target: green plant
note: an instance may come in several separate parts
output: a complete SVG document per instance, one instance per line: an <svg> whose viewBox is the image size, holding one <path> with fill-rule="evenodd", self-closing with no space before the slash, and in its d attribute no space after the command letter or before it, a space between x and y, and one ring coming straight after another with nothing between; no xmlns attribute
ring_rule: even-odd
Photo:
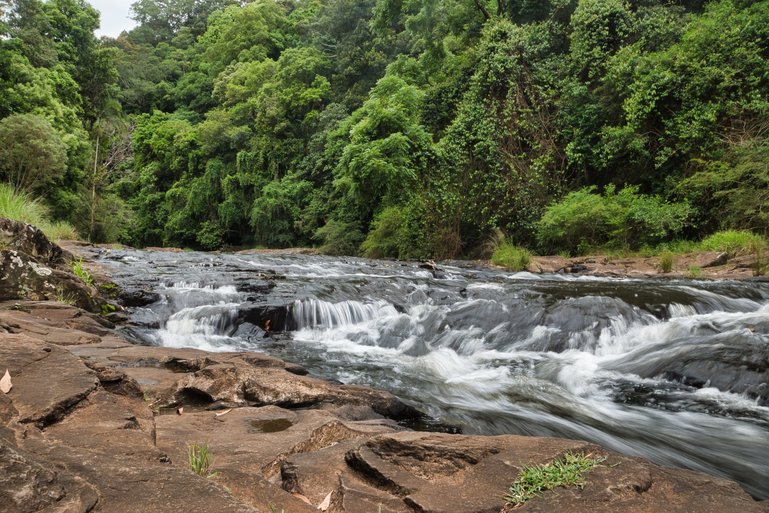
<svg viewBox="0 0 769 513"><path fill-rule="evenodd" d="M100 305L101 315L105 316L116 311L117 307L113 304L109 303L104 303Z"/></svg>
<svg viewBox="0 0 769 513"><path fill-rule="evenodd" d="M95 282L93 277L84 266L82 258L80 258L72 262L72 269L73 273L89 286L93 286Z"/></svg>
<svg viewBox="0 0 769 513"><path fill-rule="evenodd" d="M514 271L522 271L527 268L531 260L532 255L530 251L524 248L519 247L509 242L503 242L494 252L491 258L491 262L496 265L504 266Z"/></svg>
<svg viewBox="0 0 769 513"><path fill-rule="evenodd" d="M701 277L702 277L702 271L700 267L696 265L693 264L688 267L687 271L686 276L691 279L697 279Z"/></svg>
<svg viewBox="0 0 769 513"><path fill-rule="evenodd" d="M750 242L750 250L754 258L753 273L754 276L764 276L769 269L769 258L767 258L767 243L763 240Z"/></svg>
<svg viewBox="0 0 769 513"><path fill-rule="evenodd" d="M330 220L327 224L316 230L314 238L323 242L320 248L321 253L332 255L357 255L359 246L364 239L364 236L357 223L350 223L334 220Z"/></svg>
<svg viewBox="0 0 769 513"><path fill-rule="evenodd" d="M689 223L693 210L687 203L667 203L657 196L640 194L637 187L627 187L617 192L613 185L608 185L602 194L598 194L595 187L588 187L568 194L563 200L548 207L537 225L537 240L544 250L567 249L572 252L585 253L589 248L605 246L634 249L640 246L659 243L680 233Z"/></svg>
<svg viewBox="0 0 769 513"><path fill-rule="evenodd" d="M563 457L546 464L531 466L524 466L518 478L509 489L504 498L507 502L515 506L520 505L544 491L551 490L558 487L575 486L581 488L585 485L584 473L603 462L606 458L595 458L588 454L581 454L567 453Z"/></svg>
<svg viewBox="0 0 769 513"><path fill-rule="evenodd" d="M208 478L212 478L217 476L218 472L213 471L214 460L208 444L206 443L200 444L194 443L188 446L188 465L191 470L200 476Z"/></svg>
<svg viewBox="0 0 769 513"><path fill-rule="evenodd" d="M673 258L674 256L672 252L668 251L664 251L660 256L658 266L659 270L663 273L667 273L671 272L673 265Z"/></svg>
<svg viewBox="0 0 769 513"><path fill-rule="evenodd" d="M0 216L34 225L40 229L50 240L77 239L78 235L72 226L65 222L49 222L49 212L46 206L38 200L25 193L17 191L10 185L0 183Z"/></svg>
<svg viewBox="0 0 769 513"><path fill-rule="evenodd" d="M730 257L740 254L748 253L752 253L758 248L767 246L767 242L761 236L748 231L727 230L717 232L706 238L700 244L701 249L709 251L720 251L728 253Z"/></svg>
<svg viewBox="0 0 769 513"><path fill-rule="evenodd" d="M76 303L76 299L74 295L65 293L63 289L59 287L55 290L54 297L58 302L70 305L74 305Z"/></svg>

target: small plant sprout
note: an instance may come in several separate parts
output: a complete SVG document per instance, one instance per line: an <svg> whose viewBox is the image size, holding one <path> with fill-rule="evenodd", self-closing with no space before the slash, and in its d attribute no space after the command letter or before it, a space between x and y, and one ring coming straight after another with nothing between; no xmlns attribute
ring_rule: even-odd
<svg viewBox="0 0 769 513"><path fill-rule="evenodd" d="M213 457L210 451L209 445L206 443L200 444L194 443L188 446L188 463L190 470L202 477L211 478L218 476L218 472L213 471Z"/></svg>
<svg viewBox="0 0 769 513"><path fill-rule="evenodd" d="M94 286L94 279L92 275L85 269L82 258L72 262L72 267L73 273L89 286Z"/></svg>
<svg viewBox="0 0 769 513"><path fill-rule="evenodd" d="M530 466L524 466L518 478L509 489L504 499L513 506L518 506L533 498L542 492L560 487L574 486L580 488L584 487L585 483L583 474L603 462L605 458L600 457L596 458L589 454L566 453L563 457L546 464Z"/></svg>

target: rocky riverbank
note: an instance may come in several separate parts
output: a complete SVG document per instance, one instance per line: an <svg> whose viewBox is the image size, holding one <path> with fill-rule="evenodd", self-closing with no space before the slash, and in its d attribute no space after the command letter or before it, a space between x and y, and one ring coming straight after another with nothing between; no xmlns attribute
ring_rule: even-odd
<svg viewBox="0 0 769 513"><path fill-rule="evenodd" d="M8 394L0 394L0 452L0 511L32 512L39 511L171 512L189 510L227 512L263 511L310 512L325 504L330 512L498 512L506 505L502 498L524 465L546 463L572 450L606 458L601 466L588 473L585 488L558 489L527 502L522 511L769 512L769 504L755 502L733 482L689 471L663 468L636 458L617 455L585 442L548 438L509 436L487 437L415 432L402 429L394 420L415 416L416 412L389 394L363 387L336 385L304 375L303 369L274 358L254 353L208 353L196 350L135 346L117 335L101 317L62 303L25 301L0 304L0 361L12 378L13 387ZM188 446L208 443L217 475L207 479L188 470Z"/></svg>
<svg viewBox="0 0 769 513"><path fill-rule="evenodd" d="M121 316L103 309L98 287L84 286L92 300L81 305L101 313L91 313L75 304L18 298L25 294L42 299L54 283L44 280L37 291L30 282L20 288L4 270L0 322L0 375L7 369L13 387L0 398L0 512L174 512L187 510L226 512L427 512L495 512L507 507L503 497L525 465L547 463L571 451L606 459L588 474L583 488L562 488L542 494L519 507L522 511L571 512L768 512L769 502L755 502L734 482L690 471L664 468L637 458L618 455L586 442L551 438L512 436L473 436L408 431L399 421L416 418L420 414L390 394L365 387L335 384L312 377L301 367L258 353L211 353L198 350L140 346L129 342L114 329ZM32 256L17 245L1 249L4 262L34 262L38 268L57 265L62 278L78 283L62 260L41 257L41 245ZM205 443L214 457L214 476L202 477L189 470L189 446Z"/></svg>

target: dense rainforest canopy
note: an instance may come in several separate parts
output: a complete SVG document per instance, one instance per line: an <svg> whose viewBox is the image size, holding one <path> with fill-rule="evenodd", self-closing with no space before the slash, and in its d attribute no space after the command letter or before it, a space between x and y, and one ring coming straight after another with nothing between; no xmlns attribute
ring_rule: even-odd
<svg viewBox="0 0 769 513"><path fill-rule="evenodd" d="M137 0L132 9L139 26L115 39L94 37L100 16L85 0L0 0L0 177L18 189L43 197L56 217L72 222L83 236L95 241L115 240L134 245L169 245L210 249L236 245L292 246L317 244L330 253L409 258L476 254L493 233L503 232L515 242L544 251L575 250L591 244L651 245L674 237L699 237L726 227L769 233L769 0L255 0Z"/></svg>

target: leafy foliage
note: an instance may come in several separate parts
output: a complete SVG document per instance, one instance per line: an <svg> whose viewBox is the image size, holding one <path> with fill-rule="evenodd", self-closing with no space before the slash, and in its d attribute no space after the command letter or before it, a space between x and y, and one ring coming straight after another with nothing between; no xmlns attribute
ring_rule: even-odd
<svg viewBox="0 0 769 513"><path fill-rule="evenodd" d="M527 249L516 246L509 242L505 241L496 248L492 254L491 261L493 264L502 266L514 271L522 271L526 270L531 260L531 254Z"/></svg>
<svg viewBox="0 0 769 513"><path fill-rule="evenodd" d="M594 187L585 188L568 194L562 201L549 206L539 222L537 236L539 242L545 249L562 248L572 252L582 252L590 248L611 244L634 249L644 244L653 245L669 239L681 233L688 223L693 211L687 203L667 203L657 196L640 195L637 187L627 187L617 192L613 186L606 186L603 195L596 194Z"/></svg>
<svg viewBox="0 0 769 513"><path fill-rule="evenodd" d="M83 0L26 0L13 3L0 25L0 178L43 195L53 217L70 221L92 241L118 240L135 245L169 245L214 249L227 245L291 246L320 243L329 252L401 258L478 255L483 242L500 229L518 243L548 251L579 251L592 245L635 248L736 228L769 234L767 156L769 126L769 1L557 0L540 1L388 0L254 0L138 0L132 7L138 26L114 39L97 39L98 13Z"/></svg>

